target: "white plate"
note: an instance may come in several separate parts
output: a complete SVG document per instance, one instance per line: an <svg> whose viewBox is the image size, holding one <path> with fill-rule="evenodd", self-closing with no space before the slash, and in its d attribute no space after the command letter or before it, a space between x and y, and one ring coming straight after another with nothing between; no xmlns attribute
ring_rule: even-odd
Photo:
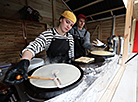
<svg viewBox="0 0 138 102"><path fill-rule="evenodd" d="M59 73L56 73L58 78L60 79L61 83L60 88L66 87L67 86L75 82L80 78L81 74L80 70L76 67L72 65L60 63L55 63L57 64L52 64L46 65L42 67L41 67L35 71L33 73L31 76L42 77L48 77L55 78L55 76L53 74L54 71L57 72ZM54 80L37 79L30 79L30 83L37 87L42 88L56 88L58 87Z"/></svg>

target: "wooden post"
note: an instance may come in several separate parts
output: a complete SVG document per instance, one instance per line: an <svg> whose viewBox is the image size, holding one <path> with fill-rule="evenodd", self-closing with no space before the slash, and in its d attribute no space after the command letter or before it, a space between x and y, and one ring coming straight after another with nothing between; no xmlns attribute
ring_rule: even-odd
<svg viewBox="0 0 138 102"><path fill-rule="evenodd" d="M47 30L47 24L45 24L45 30Z"/></svg>
<svg viewBox="0 0 138 102"><path fill-rule="evenodd" d="M28 0L25 0L25 3L27 7L28 5Z"/></svg>
<svg viewBox="0 0 138 102"><path fill-rule="evenodd" d="M126 65L124 64L127 59L128 51L128 47L130 34L131 22L133 7L133 0L128 0L127 5L126 22L125 20L126 24L125 25L125 31L124 36L125 34L124 41L124 45L123 54L122 65L118 71L114 78L110 84L107 88L105 92L98 102L103 102L103 100L106 102L111 102L114 94L118 86L123 74L125 70Z"/></svg>
<svg viewBox="0 0 138 102"><path fill-rule="evenodd" d="M102 40L102 21L100 21L100 29L99 27L100 31L99 39Z"/></svg>
<svg viewBox="0 0 138 102"><path fill-rule="evenodd" d="M22 24L23 32L23 36L25 44L26 47L28 44L27 39L27 35L26 30L25 21L23 19Z"/></svg>
<svg viewBox="0 0 138 102"><path fill-rule="evenodd" d="M127 5L126 18L125 22L125 26L124 39L123 51L122 60L122 65L124 65L127 60L128 56L128 55L129 41L130 37L131 23L132 19L133 5L133 0L128 0Z"/></svg>
<svg viewBox="0 0 138 102"><path fill-rule="evenodd" d="M53 20L52 24L53 22L53 27L57 26L56 25L56 0L52 0L52 22Z"/></svg>
<svg viewBox="0 0 138 102"><path fill-rule="evenodd" d="M130 52L134 51L133 50L134 40L135 35L136 23L136 19L134 19L133 22L132 26L131 35L130 44L131 42Z"/></svg>

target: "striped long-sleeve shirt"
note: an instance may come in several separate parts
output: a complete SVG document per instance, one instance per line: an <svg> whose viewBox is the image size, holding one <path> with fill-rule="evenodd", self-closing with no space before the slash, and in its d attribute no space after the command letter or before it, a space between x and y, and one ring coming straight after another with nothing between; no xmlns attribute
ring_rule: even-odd
<svg viewBox="0 0 138 102"><path fill-rule="evenodd" d="M55 28L52 28L55 34L54 36L53 33L51 29L48 30L43 32L36 38L35 39L34 41L29 43L29 44L26 48L22 50L22 53L27 50L32 52L33 54L33 58L35 55L36 54L44 50L46 50L47 51L52 41L53 36L54 37L58 39L68 39L69 40L69 44L70 48L68 52L69 58L71 58L69 59L74 58L74 41L72 36L69 32L67 37L66 34L63 36L59 35L57 31L56 32Z"/></svg>

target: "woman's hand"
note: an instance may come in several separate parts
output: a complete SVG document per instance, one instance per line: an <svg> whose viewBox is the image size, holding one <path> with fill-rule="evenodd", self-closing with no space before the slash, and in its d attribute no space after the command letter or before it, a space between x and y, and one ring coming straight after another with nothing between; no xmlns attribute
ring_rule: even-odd
<svg viewBox="0 0 138 102"><path fill-rule="evenodd" d="M3 82L4 83L11 85L18 84L24 81L25 80L27 80L28 76L27 71L30 64L30 61L26 59L24 59L22 60L16 64L16 65L12 67L7 71L4 79ZM21 75L23 78L19 80L20 79L17 79L15 78L19 75Z"/></svg>

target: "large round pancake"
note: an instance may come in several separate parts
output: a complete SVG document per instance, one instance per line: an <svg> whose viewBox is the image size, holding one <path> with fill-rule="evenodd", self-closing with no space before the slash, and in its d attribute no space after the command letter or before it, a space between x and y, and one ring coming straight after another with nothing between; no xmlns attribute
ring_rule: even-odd
<svg viewBox="0 0 138 102"><path fill-rule="evenodd" d="M78 80L81 75L81 74L80 70L76 67L72 65L61 63L54 63L56 64L52 64L46 65L41 67L35 71L33 73L31 76L42 77L48 77L55 78L55 75L54 77L53 72L59 72L57 73L56 73L58 78L60 79L61 83L60 87L65 87L73 83ZM30 83L37 87L42 88L57 88L57 86L55 82L53 81L55 80L51 80L37 79L30 79Z"/></svg>
<svg viewBox="0 0 138 102"><path fill-rule="evenodd" d="M113 55L113 53L108 51L91 51L91 54L95 55L104 56L109 56Z"/></svg>

